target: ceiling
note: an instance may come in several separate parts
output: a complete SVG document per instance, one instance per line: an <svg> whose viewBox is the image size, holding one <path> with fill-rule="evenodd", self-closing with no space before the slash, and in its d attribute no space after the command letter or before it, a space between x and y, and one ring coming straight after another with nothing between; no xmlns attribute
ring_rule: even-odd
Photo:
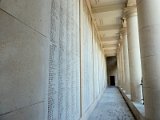
<svg viewBox="0 0 160 120"><path fill-rule="evenodd" d="M92 15L96 24L98 31L102 39L101 42L102 46L106 56L116 56L117 48L119 42L119 38L121 25L121 21L123 9L125 6L126 0L89 0L91 7Z"/></svg>

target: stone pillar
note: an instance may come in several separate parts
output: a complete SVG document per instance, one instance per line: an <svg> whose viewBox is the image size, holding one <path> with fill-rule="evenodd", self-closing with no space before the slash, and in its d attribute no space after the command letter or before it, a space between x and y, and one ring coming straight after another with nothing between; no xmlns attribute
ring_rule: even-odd
<svg viewBox="0 0 160 120"><path fill-rule="evenodd" d="M160 1L158 0L137 0L138 16L139 23L140 43L141 53L142 63L142 67L144 84L143 88L144 90L145 110L146 119L149 120L160 120L160 6L159 8Z"/></svg>
<svg viewBox="0 0 160 120"><path fill-rule="evenodd" d="M117 55L117 61L118 75L118 87L121 88L121 69L120 56L120 52L118 48Z"/></svg>
<svg viewBox="0 0 160 120"><path fill-rule="evenodd" d="M122 62L121 51L121 47L119 53L120 65L120 78L121 76L120 81L120 86L122 89L123 85L123 75Z"/></svg>
<svg viewBox="0 0 160 120"><path fill-rule="evenodd" d="M118 70L117 74L118 72L118 77L117 86L120 87L120 69L119 58L119 54L117 50L117 72Z"/></svg>
<svg viewBox="0 0 160 120"><path fill-rule="evenodd" d="M126 94L130 94L130 80L129 65L128 50L128 44L127 37L127 33L126 28L123 28L122 30L123 40L123 44L124 58L124 67L125 71L124 69L125 73L124 72L125 76L125 84L124 82L125 89L124 87Z"/></svg>
<svg viewBox="0 0 160 120"><path fill-rule="evenodd" d="M134 101L140 101L141 99L141 87L140 85L142 77L141 68L140 50L139 45L139 39L138 24L137 15L137 11L136 7L132 6L134 7L130 6L132 7L127 7L125 11L127 20L127 25L128 41L128 46L129 62L130 73L131 89L131 100Z"/></svg>
<svg viewBox="0 0 160 120"><path fill-rule="evenodd" d="M125 90L124 88L125 88L124 57L123 56L125 56L123 55L123 44L121 43L121 46L120 46L120 59L121 59L121 75L123 76L121 77L121 87L123 88L123 90ZM122 41L121 41L122 42Z"/></svg>

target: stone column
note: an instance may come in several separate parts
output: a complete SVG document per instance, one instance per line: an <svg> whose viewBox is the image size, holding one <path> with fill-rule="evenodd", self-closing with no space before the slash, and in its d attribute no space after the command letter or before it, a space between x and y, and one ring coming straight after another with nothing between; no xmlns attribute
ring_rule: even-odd
<svg viewBox="0 0 160 120"><path fill-rule="evenodd" d="M140 43L141 53L142 63L142 67L144 84L143 88L144 90L145 110L146 119L149 120L160 120L160 6L159 8L160 1L158 0L137 0L138 16L139 23Z"/></svg>
<svg viewBox="0 0 160 120"><path fill-rule="evenodd" d="M122 62L121 51L121 47L120 50L119 54L120 60L120 71L121 77L120 75L121 78L121 82L120 80L121 89L123 86L123 75Z"/></svg>
<svg viewBox="0 0 160 120"><path fill-rule="evenodd" d="M124 57L123 52L123 45L121 40L120 52L121 66L121 76L122 74L121 81L121 88L122 86L123 90L126 90L124 89L125 87L125 80L124 67L124 59L123 55Z"/></svg>
<svg viewBox="0 0 160 120"><path fill-rule="evenodd" d="M121 88L121 69L120 56L120 52L118 48L117 55L117 61L118 75L118 87Z"/></svg>
<svg viewBox="0 0 160 120"><path fill-rule="evenodd" d="M118 82L117 86L120 87L120 67L119 58L119 54L117 50L117 69L118 73L117 71L118 75L118 81L117 84Z"/></svg>
<svg viewBox="0 0 160 120"><path fill-rule="evenodd" d="M142 77L141 68L140 50L139 45L139 39L138 24L137 15L137 11L136 7L132 6L131 7L127 7L125 10L127 21L127 25L128 41L128 46L129 62L130 73L131 89L131 100L134 101L140 101L141 99L141 87L140 85Z"/></svg>
<svg viewBox="0 0 160 120"><path fill-rule="evenodd" d="M125 76L125 84L124 82L125 89L124 87L126 94L130 94L130 80L129 65L128 50L128 45L127 36L127 32L126 28L124 28L121 30L123 37L123 44L124 58L124 67L125 71L124 69L125 73L124 72Z"/></svg>

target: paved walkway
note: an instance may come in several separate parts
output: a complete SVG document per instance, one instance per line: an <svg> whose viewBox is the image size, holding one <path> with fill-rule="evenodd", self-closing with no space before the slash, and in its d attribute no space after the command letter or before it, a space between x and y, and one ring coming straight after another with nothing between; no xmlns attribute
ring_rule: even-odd
<svg viewBox="0 0 160 120"><path fill-rule="evenodd" d="M94 110L91 114L88 120L135 120L133 116L125 102L120 93L118 89L113 87L114 88L107 88L102 96L102 97Z"/></svg>

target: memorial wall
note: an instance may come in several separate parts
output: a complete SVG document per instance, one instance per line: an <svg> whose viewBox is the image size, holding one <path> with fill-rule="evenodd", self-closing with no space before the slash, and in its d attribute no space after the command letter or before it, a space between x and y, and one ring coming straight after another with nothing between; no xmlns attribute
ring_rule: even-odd
<svg viewBox="0 0 160 120"><path fill-rule="evenodd" d="M51 32L50 55L50 71L49 78L48 111L48 120L75 120L79 119L86 113L81 113L81 117L80 115L81 109L80 105L83 104L83 111L86 112L92 105L97 99L103 91L106 85L106 65L104 56L100 47L100 43L98 41L98 36L92 23L91 18L89 14L88 8L84 0L83 6L84 10L79 11L79 7L80 5L78 0L70 0L66 1L60 0L52 0L51 23ZM80 68L81 56L83 56L83 63L81 63L83 69L82 71L84 76L83 82L81 82L80 75ZM79 13L83 12L83 17L82 21L82 25L79 20L81 16ZM79 28L80 24L83 29L83 34L80 34ZM83 92L82 96L83 100L80 99L80 93ZM82 47L80 50L80 45L82 43ZM82 53L79 51L83 48ZM80 88L80 83L84 83L81 86ZM83 35L81 37L78 35Z"/></svg>
<svg viewBox="0 0 160 120"><path fill-rule="evenodd" d="M0 59L0 103L0 120L78 120L87 116L88 112L94 106L106 87L107 75L105 57L101 48L98 35L94 26L85 0L81 4L81 0L4 0L0 0Z"/></svg>
<svg viewBox="0 0 160 120"><path fill-rule="evenodd" d="M84 76L83 77L83 88L82 92L84 92L83 95L83 111L86 112L92 108L92 106L97 100L98 99L105 88L107 84L106 85L107 78L106 73L107 75L106 68L106 63L104 55L100 45L99 38L94 25L93 24L92 18L91 18L88 7L85 0L83 2L83 4L82 17L83 17L82 21L83 35L81 40L83 47L83 54L82 52L83 58L82 56L83 60L83 69L82 71Z"/></svg>
<svg viewBox="0 0 160 120"><path fill-rule="evenodd" d="M79 1L77 0L52 0L51 19L51 38L50 49L49 78L48 109L48 120L78 120L80 117L80 53L79 26Z"/></svg>

